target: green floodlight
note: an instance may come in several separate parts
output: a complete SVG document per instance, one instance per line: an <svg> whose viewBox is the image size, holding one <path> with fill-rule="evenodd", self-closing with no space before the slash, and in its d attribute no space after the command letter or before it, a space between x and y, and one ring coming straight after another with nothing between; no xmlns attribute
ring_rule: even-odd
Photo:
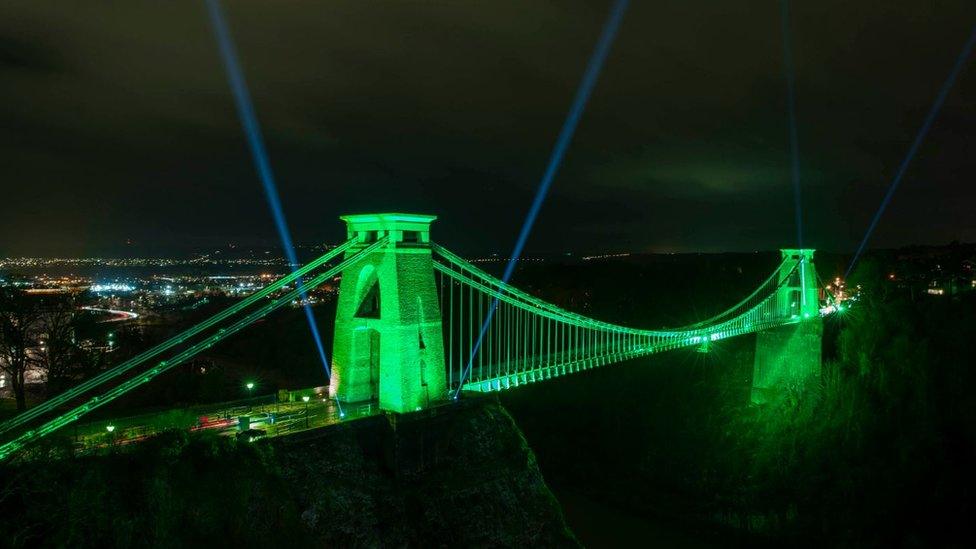
<svg viewBox="0 0 976 549"><path fill-rule="evenodd" d="M302 396L303 403L304 402L309 402L310 398L310 397L306 395L307 396Z"/></svg>
<svg viewBox="0 0 976 549"><path fill-rule="evenodd" d="M253 382L247 382L245 386L249 391L253 389L255 385Z"/></svg>
<svg viewBox="0 0 976 549"><path fill-rule="evenodd" d="M109 434L110 433L114 432L115 428L115 426L110 424L106 426L106 430Z"/></svg>

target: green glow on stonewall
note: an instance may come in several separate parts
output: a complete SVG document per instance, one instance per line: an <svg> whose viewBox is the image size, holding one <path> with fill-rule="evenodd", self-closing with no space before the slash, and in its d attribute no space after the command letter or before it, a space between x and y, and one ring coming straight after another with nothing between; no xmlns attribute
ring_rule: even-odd
<svg viewBox="0 0 976 549"><path fill-rule="evenodd" d="M378 400L380 409L404 413L425 407L444 398L447 392L440 307L435 281L430 239L430 225L437 217L429 215L392 213L343 216L349 238L365 245L381 237L389 238L385 246L377 249L363 261L343 272L337 308L330 393L343 402ZM356 253L359 247L352 247L346 254Z"/></svg>
<svg viewBox="0 0 976 549"><path fill-rule="evenodd" d="M814 249L785 249L781 251L784 262L779 274L780 284L775 294L776 306L782 315L789 314L794 318L802 316L803 322L772 326L757 335L757 339L751 400L755 404L761 404L773 398L777 392L792 388L802 388L819 378L821 356L822 320L819 315L819 301L816 270L813 261ZM785 266L791 262L796 262L789 270Z"/></svg>

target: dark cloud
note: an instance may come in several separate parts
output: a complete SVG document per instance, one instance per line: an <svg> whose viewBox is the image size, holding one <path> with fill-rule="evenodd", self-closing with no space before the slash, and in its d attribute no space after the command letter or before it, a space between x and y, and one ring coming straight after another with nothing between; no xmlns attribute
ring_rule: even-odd
<svg viewBox="0 0 976 549"><path fill-rule="evenodd" d="M346 212L397 209L438 213L438 239L467 252L509 249L610 4L603 2L235 1L224 2L295 235L298 241L336 240L343 234L336 217ZM202 2L9 0L0 9L0 254L117 252L126 238L158 252L228 242L272 243L277 240L241 134ZM774 248L791 243L794 235L778 2L696 2L633 2L529 247L534 250L646 249L693 250ZM798 118L808 239L820 248L850 249L858 240L976 18L976 4L969 1L856 3L830 0L794 4ZM970 61L880 227L875 245L976 239L970 206L974 202L972 134L976 123L976 74Z"/></svg>

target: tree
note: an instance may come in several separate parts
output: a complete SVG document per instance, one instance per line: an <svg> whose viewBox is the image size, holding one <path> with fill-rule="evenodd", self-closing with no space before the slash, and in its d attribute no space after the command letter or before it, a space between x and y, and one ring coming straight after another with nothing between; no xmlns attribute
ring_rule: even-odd
<svg viewBox="0 0 976 549"><path fill-rule="evenodd" d="M78 372L84 363L83 351L75 344L75 332L77 316L78 298L72 294L62 294L40 302L37 326L40 345L35 355L37 367L47 373L47 390L49 394L60 391Z"/></svg>
<svg viewBox="0 0 976 549"><path fill-rule="evenodd" d="M38 345L38 326L40 315L38 304L23 293L15 290L2 290L0 294L0 369L9 376L12 390L15 396L18 411L26 410L26 400L25 381L27 371L33 360L31 355Z"/></svg>
<svg viewBox="0 0 976 549"><path fill-rule="evenodd" d="M33 369L46 375L48 393L57 392L87 368L92 368L92 361L98 362L97 357L89 357L75 342L77 319L78 297L72 293L42 298L33 298L17 291L8 290L0 294L0 368L9 376L19 411L26 408L26 385L28 372Z"/></svg>

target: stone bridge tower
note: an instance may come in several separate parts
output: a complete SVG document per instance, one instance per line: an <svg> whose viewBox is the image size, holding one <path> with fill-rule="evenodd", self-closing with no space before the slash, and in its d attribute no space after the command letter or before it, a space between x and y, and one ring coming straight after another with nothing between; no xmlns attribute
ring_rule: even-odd
<svg viewBox="0 0 976 549"><path fill-rule="evenodd" d="M430 403L447 397L441 314L435 282L429 230L436 216L392 213L343 216L349 237L359 241L346 252L347 257L382 238L389 237L388 243L342 273L336 317L330 394L342 402L378 401L380 409L403 413L423 409Z"/></svg>
<svg viewBox="0 0 976 549"><path fill-rule="evenodd" d="M820 382L822 332L823 327L819 312L819 295L816 270L813 261L814 249L782 249L781 253L784 261L778 276L779 285L774 298L774 314L779 318L795 321L757 333L751 401L755 404L765 403L784 391L808 389Z"/></svg>

